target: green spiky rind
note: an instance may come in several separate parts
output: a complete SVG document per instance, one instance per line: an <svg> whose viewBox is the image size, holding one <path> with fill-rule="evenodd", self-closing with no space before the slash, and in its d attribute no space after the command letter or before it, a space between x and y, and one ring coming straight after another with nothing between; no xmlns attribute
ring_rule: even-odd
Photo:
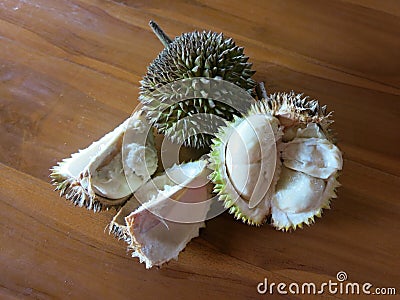
<svg viewBox="0 0 400 300"><path fill-rule="evenodd" d="M90 183L90 175L86 172L82 172L79 179L65 176L60 173L62 166L68 159L64 159L63 161L58 163L58 165L50 169L51 173L50 176L51 180L51 184L55 186L55 191L60 191L60 197L65 196L66 200L68 200L76 206L85 207L89 210L93 210L95 212L99 212L103 210L107 210L112 207L118 207L124 204L129 197L129 196L118 199L113 200L96 195L92 190L89 190L83 186L82 187L81 180L85 177Z"/></svg>
<svg viewBox="0 0 400 300"><path fill-rule="evenodd" d="M171 106L172 116L167 113L163 114L162 112L156 111L147 111L150 122L158 131L168 137L168 139L175 143L185 145L183 146L198 148L211 146L212 133L222 124L215 119L207 123L207 116L216 116L224 120L228 114L229 115L232 113L220 113L217 115L212 112L208 113L203 112L200 110L194 109L187 113L183 113L173 105ZM191 118L185 118L188 116L194 116L200 113L203 120L194 120ZM176 118L174 114L180 114ZM240 113L236 112L234 113L238 114Z"/></svg>
<svg viewBox="0 0 400 300"><path fill-rule="evenodd" d="M163 86L178 80L197 77L214 78L231 82L252 94L256 83L251 77L256 72L251 70L252 64L247 62L249 58L243 54L243 47L236 46L234 41L214 32L196 32L185 33L175 38L158 56L150 65L146 74L141 82L140 95L139 99L143 104L148 117L159 132L164 134L187 146L193 146L197 148L210 145L212 137L199 132L192 136L186 136L184 131L175 132L171 130L167 131L174 123L186 117L200 113L213 114L227 120L232 120L234 115L239 113L223 102L209 103L208 99L204 98L184 99L178 103L168 105L166 111L161 105L169 95L156 95L152 93Z"/></svg>
<svg viewBox="0 0 400 300"><path fill-rule="evenodd" d="M211 150L209 154L209 162L208 166L212 171L209 177L214 184L213 192L218 195L218 200L223 202L225 207L229 213L234 215L234 218L241 221L246 224L256 226L260 226L266 222L267 215L263 219L256 221L252 219L241 211L241 208L237 205L237 201L228 190L234 187L229 188L230 183L228 183L222 174L222 170L225 168L223 159L221 159L225 154L225 145L233 129L245 119L235 116L233 122L227 122L225 127L221 127L215 138L212 141Z"/></svg>
<svg viewBox="0 0 400 300"><path fill-rule="evenodd" d="M333 122L332 115L334 113L327 111L327 105L321 106L317 100L310 100L308 96L304 96L304 94L297 94L293 91L288 93L280 92L268 95L267 99L263 99L254 103L250 109L252 113L269 114L277 117L279 116L283 116L293 121L293 122L306 124L311 122L316 123L321 127L328 140L333 141L334 137L330 127Z"/></svg>
<svg viewBox="0 0 400 300"><path fill-rule="evenodd" d="M202 120L186 119L171 123L169 127L163 129L164 134L174 143L181 144L185 146L190 147L199 148L199 145L205 146L209 146L211 143L212 135L205 133L199 133L197 132L201 127L203 132L212 132L223 124L220 120L213 120L206 115L202 115ZM155 125L156 129L160 126ZM161 125L165 127L165 124Z"/></svg>
<svg viewBox="0 0 400 300"><path fill-rule="evenodd" d="M330 209L332 199L337 198L336 190L341 185L337 180L339 173L336 173L329 178L326 187L326 192L324 197L319 208L317 208L308 212L295 214L296 213L290 214L286 213L280 210L272 204L272 225L277 229L285 232L298 229L296 228L303 228L304 225L310 226L315 223L315 217L321 218L324 209ZM273 216L277 209L280 214L284 214L288 222L283 222L278 220ZM305 215L301 221L297 223L293 223L290 219L290 215L294 216Z"/></svg>
<svg viewBox="0 0 400 300"><path fill-rule="evenodd" d="M248 91L252 92L257 83L251 78L255 71L251 70L252 64L247 62L249 58L244 55L244 48L236 45L233 39L224 37L222 33L217 33L209 31L195 31L193 32L185 33L175 38L158 56L149 66L147 73L141 82L141 93L153 91L161 86L175 81L181 79L197 77L201 77L214 78L219 77L227 81L231 82Z"/></svg>

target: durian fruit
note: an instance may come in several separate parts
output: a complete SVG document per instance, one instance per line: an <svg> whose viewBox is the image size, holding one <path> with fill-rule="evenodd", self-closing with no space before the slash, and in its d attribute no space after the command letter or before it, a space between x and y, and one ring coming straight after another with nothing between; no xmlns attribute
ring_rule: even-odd
<svg viewBox="0 0 400 300"><path fill-rule="evenodd" d="M335 190L339 185L336 179L338 171L342 169L342 154L334 144L329 126L332 122L331 113L326 113L326 106L321 107L317 101L310 101L300 94L290 93L278 93L267 96L252 106L246 117L236 119L221 129L213 142L212 149L209 155L210 167L213 171L210 178L215 184L215 191L224 204L235 217L250 225L261 225L266 221L268 216L272 214L272 225L281 230L295 229L304 223L310 225L314 220L314 216L320 216L323 208L329 208L330 200L336 197Z"/></svg>
<svg viewBox="0 0 400 300"><path fill-rule="evenodd" d="M198 236L200 228L205 227L204 221L210 206L210 201L206 201L210 196L212 188L207 178L211 171L206 168L207 162L204 158L196 161L173 166L160 175L150 180L136 191L131 199L125 205L111 223L110 230L116 237L124 240L129 244L128 249L132 249L132 256L139 258L140 262L144 262L147 268L154 266L160 266L172 259L176 259L180 253L191 239ZM138 203L143 203L138 207Z"/></svg>
<svg viewBox="0 0 400 300"><path fill-rule="evenodd" d="M256 84L251 77L256 72L251 69L252 64L248 62L248 57L244 55L244 48L237 46L231 38L227 38L222 34L209 31L196 31L183 34L172 40L161 30L155 22L151 21L150 26L166 47L148 67L147 73L141 82L140 95L139 99L143 104L148 117L152 125L156 127L158 131L174 142L187 146L199 148L210 145L212 137L218 125L206 127L214 131L202 130L198 125L199 120L185 120L182 125L176 124L185 118L200 114L214 115L225 120L232 120L234 116L242 113L236 106L245 106L245 113L251 104L247 99L242 97L241 103L232 103L232 94L226 87L216 92L221 95L226 94L225 101L216 101L210 95L209 85L205 88L193 85L193 89L198 93L193 94L192 89L187 89L187 84L180 88L160 89L172 83L201 77L228 82L251 94ZM207 124L210 120L204 120L203 124Z"/></svg>
<svg viewBox="0 0 400 300"><path fill-rule="evenodd" d="M96 212L114 206L120 206L131 196L132 192L136 190L150 178L157 168L157 154L154 144L154 137L149 125L142 111L138 111L111 132L92 144L86 149L78 151L52 168L50 176L53 184L60 192L60 196L64 196L76 205ZM131 140L129 143L123 143L123 139L126 132L128 132Z"/></svg>

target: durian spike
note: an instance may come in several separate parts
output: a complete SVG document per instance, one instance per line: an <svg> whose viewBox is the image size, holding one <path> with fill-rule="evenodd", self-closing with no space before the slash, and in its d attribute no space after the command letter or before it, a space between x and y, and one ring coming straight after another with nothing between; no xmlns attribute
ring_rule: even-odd
<svg viewBox="0 0 400 300"><path fill-rule="evenodd" d="M130 237L128 228L125 222L125 217L126 217L132 212L136 210L141 204L137 201L135 197L131 197L119 210L117 214L114 217L111 222L108 226L109 230L109 234L111 234L115 236L118 240L123 240L130 245L131 241L131 237Z"/></svg>
<svg viewBox="0 0 400 300"><path fill-rule="evenodd" d="M172 41L165 32L161 29L157 23L152 20L149 23L149 25L152 29L155 34L162 43L166 49L168 46Z"/></svg>

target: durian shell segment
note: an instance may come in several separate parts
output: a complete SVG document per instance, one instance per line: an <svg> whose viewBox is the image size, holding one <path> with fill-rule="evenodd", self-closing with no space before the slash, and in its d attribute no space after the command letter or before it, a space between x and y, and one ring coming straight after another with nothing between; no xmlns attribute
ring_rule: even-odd
<svg viewBox="0 0 400 300"><path fill-rule="evenodd" d="M270 115L257 113L250 115L246 118L237 118L222 128L213 141L212 149L209 155L210 167L213 171L209 178L215 183L214 192L218 194L219 199L234 217L250 225L260 225L264 223L270 211L270 199L273 195L275 186L279 176L281 164L275 143L281 138L282 132L277 119Z"/></svg>
<svg viewBox="0 0 400 300"><path fill-rule="evenodd" d="M154 104L163 102L172 96L167 93L154 93L163 86L181 80L201 77L218 79L229 82L248 92L250 96L253 92L256 82L251 78L255 72L251 69L252 64L248 62L248 58L244 53L244 48L237 46L231 38L226 38L222 33L194 31L196 32L185 33L175 38L158 56L149 66L147 73L142 80L139 100L144 104L143 108L147 113L148 117L159 132L174 140L187 146L199 148L207 146L211 143L212 135L198 132L188 137L179 135L187 131L180 131L172 130L172 126L178 121L188 116L199 114L213 114L225 120L232 120L234 115L241 115L236 109L223 102L209 101L207 96L201 96L194 98L187 97L178 103L169 104L167 108ZM181 95L186 96L185 91L180 91ZM203 92L200 88L198 92Z"/></svg>
<svg viewBox="0 0 400 300"><path fill-rule="evenodd" d="M312 123L318 124L327 140L333 141L330 129L330 125L333 123L332 112L327 112L327 105L321 106L317 100L310 100L308 96L291 91L290 93L280 92L268 95L268 98L261 101L257 101L255 105L252 105L250 114L255 113L269 114L278 118L281 124L285 128L285 132L289 130L295 130L299 127L304 127L305 124ZM285 140L285 136L282 138Z"/></svg>
<svg viewBox="0 0 400 300"><path fill-rule="evenodd" d="M208 178L211 172L207 167L208 162L204 157L196 161L188 162L178 165L174 165L166 170L162 174L151 179L134 193L134 197L145 206L150 200L163 199L164 206L152 212L156 214L162 213L161 217L166 220L183 223L191 223L204 220L204 211L209 209L209 203L213 200L208 198L211 194L212 186Z"/></svg>
<svg viewBox="0 0 400 300"><path fill-rule="evenodd" d="M179 254L193 238L198 237L200 228L205 228L205 222L191 223L179 223L168 221L163 221L146 209L140 208L126 217L127 227L129 231L129 236L133 239L129 247L132 251L132 257L138 257L140 262L145 264L147 269L156 266L160 266L173 259L177 260ZM154 207L163 204L154 200L150 204Z"/></svg>
<svg viewBox="0 0 400 300"><path fill-rule="evenodd" d="M205 183L210 172L206 168L207 161L202 160L171 167L163 174L154 178L144 185L134 194L134 198L140 202L147 199L142 205L125 217L126 227L128 237L123 239L128 241L133 257L138 257L140 261L145 263L147 268L154 266L159 266L177 257L191 239L198 236L200 228L205 227L204 221L210 208L211 201L206 201L209 197L211 192L210 185ZM176 213L174 203L178 206L182 204L193 205L194 214L192 215L194 222L181 222L173 219L186 212L179 207ZM200 207L195 205L202 202L206 205Z"/></svg>
<svg viewBox="0 0 400 300"><path fill-rule="evenodd" d="M341 150L332 143L332 134L329 127L332 122L331 113L326 113L326 107L320 107L319 103L314 100L310 101L301 94L289 93L276 93L254 104L245 118L238 119L221 130L214 142L210 156L210 166L213 170L211 178L215 185L215 190L229 211L246 223L259 225L272 213L272 223L276 228L284 230L294 229L305 224L310 225L314 220L314 216L320 216L323 208L329 208L330 200L336 197L335 190L339 185L336 179L343 163ZM253 162L245 157L254 156L256 161L259 156L254 154L256 148L250 146L258 143L260 148L268 149L266 145L262 145L263 137L270 135L270 131L259 131L257 137L252 132L256 128L261 128L265 121L260 120L268 120L273 124L277 153L269 152L270 157L277 155L276 163L270 160L265 160L265 168L275 173L271 176L254 176L265 180L265 185L270 187L270 191L258 206L264 208L249 216L249 195L258 191L248 182L251 177L244 181L243 171L245 167L233 169L229 168L228 158L238 164L246 165L249 170L254 167ZM235 151L229 151L229 146L236 137L229 132L242 125L241 133L242 146L233 147ZM260 122L248 126L249 120L256 120L253 116L265 116L265 119L258 117ZM238 190L234 187L239 187L241 198L237 197ZM245 200L233 202L234 199ZM257 172L246 172L251 175Z"/></svg>
<svg viewBox="0 0 400 300"><path fill-rule="evenodd" d="M126 217L132 212L136 210L142 203L138 202L134 196L131 196L126 202L118 211L116 215L113 218L108 227L109 229L109 234L111 234L119 240L122 240L129 244L131 243L131 239L127 225L125 221L125 217Z"/></svg>
<svg viewBox="0 0 400 300"><path fill-rule="evenodd" d="M132 190L125 177L122 159L123 137L127 129L141 135L146 134L151 136L147 139L143 138L142 140L148 140L146 147L153 150L147 151L148 155L147 159L153 162L147 165L148 169L146 174L153 174L157 167L157 155L155 150L151 131L147 131L143 134L143 127L149 128L149 124L145 118L143 112L138 111L111 132L102 137L101 139L93 143L85 149L72 154L70 158L65 159L52 168L50 176L52 180L52 184L56 186L56 190L60 190L60 196L64 196L76 205L96 212L114 206L120 206L131 196ZM144 176L142 171L136 174L134 170L130 170L132 176L137 178L137 184L136 189L148 180L149 176ZM138 147L142 147L142 145L127 144L128 148L126 152L134 151ZM140 166L142 170L144 166Z"/></svg>
<svg viewBox="0 0 400 300"><path fill-rule="evenodd" d="M336 178L336 175L332 175L326 180L315 177L283 167L281 176L276 189L276 193L273 198L271 203L272 219L272 225L280 230L287 231L291 229L302 228L303 224L310 225L315 222L315 217L321 217L324 209L330 209L330 200L337 197L335 190L340 185Z"/></svg>

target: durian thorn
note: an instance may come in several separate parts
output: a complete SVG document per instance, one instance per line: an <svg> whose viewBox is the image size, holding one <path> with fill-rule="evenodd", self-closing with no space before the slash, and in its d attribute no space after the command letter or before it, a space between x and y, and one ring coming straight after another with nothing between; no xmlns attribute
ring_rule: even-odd
<svg viewBox="0 0 400 300"><path fill-rule="evenodd" d="M172 41L159 26L157 23L152 20L149 23L149 25L152 29L155 34L162 43L166 49L168 46Z"/></svg>

